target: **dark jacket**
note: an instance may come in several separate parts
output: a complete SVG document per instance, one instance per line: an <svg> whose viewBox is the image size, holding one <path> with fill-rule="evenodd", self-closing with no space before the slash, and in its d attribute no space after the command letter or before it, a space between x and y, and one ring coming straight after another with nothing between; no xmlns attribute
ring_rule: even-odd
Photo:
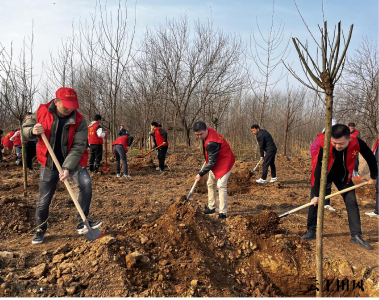
<svg viewBox="0 0 379 300"><path fill-rule="evenodd" d="M346 165L347 159L346 161L347 147L343 151L337 151L334 147L333 149L334 161L328 173L327 179L327 183L337 182L338 183L342 182L347 183L348 176L349 176ZM366 161L368 165L370 170L370 177L373 179L377 179L378 175L378 171L376 159L373 153L370 149L365 142L358 138L360 148L360 152ZM313 194L317 197L319 196L321 173L322 162L323 156L323 149L324 148L320 147L317 164L315 168L314 173L315 180L314 185L312 189Z"/></svg>
<svg viewBox="0 0 379 300"><path fill-rule="evenodd" d="M268 153L272 153L277 151L277 148L271 135L267 130L262 129L261 128L256 136L256 137L259 144L260 152L260 156L263 157L264 157L264 152Z"/></svg>
<svg viewBox="0 0 379 300"><path fill-rule="evenodd" d="M198 173L200 174L198 175L203 176L209 172L216 164L218 156L221 146L221 144L214 142L210 142L207 144L208 160L209 160L205 167ZM204 147L205 140L202 141L203 149ZM203 151L204 153L204 148Z"/></svg>
<svg viewBox="0 0 379 300"><path fill-rule="evenodd" d="M120 137L128 134L126 134L126 129L120 129L118 132L118 136Z"/></svg>

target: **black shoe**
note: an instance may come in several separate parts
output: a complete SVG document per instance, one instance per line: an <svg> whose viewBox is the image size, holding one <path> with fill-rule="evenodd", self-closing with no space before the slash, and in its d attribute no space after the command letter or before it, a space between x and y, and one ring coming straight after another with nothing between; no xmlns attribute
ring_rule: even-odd
<svg viewBox="0 0 379 300"><path fill-rule="evenodd" d="M316 231L314 230L308 230L302 237L302 239L308 240L312 240L316 239Z"/></svg>
<svg viewBox="0 0 379 300"><path fill-rule="evenodd" d="M368 242L364 241L360 235L355 235L353 236L352 236L350 241L351 243L356 244L368 250L373 250L374 248Z"/></svg>
<svg viewBox="0 0 379 300"><path fill-rule="evenodd" d="M206 207L203 212L205 214L215 214L216 213L215 209L210 209L207 207Z"/></svg>
<svg viewBox="0 0 379 300"><path fill-rule="evenodd" d="M45 235L46 231L45 233L42 229L37 229L37 230L32 241L32 244L41 244L43 242Z"/></svg>
<svg viewBox="0 0 379 300"><path fill-rule="evenodd" d="M218 217L218 219L226 219L227 218L226 214L222 213L220 213Z"/></svg>
<svg viewBox="0 0 379 300"><path fill-rule="evenodd" d="M78 224L77 228L78 234L86 234L88 231L87 226L83 223L82 222ZM92 229L95 229L100 227L104 224L100 221L93 221L95 222L89 221L89 224Z"/></svg>

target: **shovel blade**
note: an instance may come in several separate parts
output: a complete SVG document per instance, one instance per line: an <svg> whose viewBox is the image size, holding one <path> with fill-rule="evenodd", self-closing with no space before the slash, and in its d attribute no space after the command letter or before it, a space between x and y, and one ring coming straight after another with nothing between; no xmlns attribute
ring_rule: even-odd
<svg viewBox="0 0 379 300"><path fill-rule="evenodd" d="M102 233L99 229L95 229L89 228L88 232L84 235L89 241L93 241L106 235L103 234L105 233Z"/></svg>
<svg viewBox="0 0 379 300"><path fill-rule="evenodd" d="M289 215L289 212L287 212L278 216L280 217L278 218L281 218Z"/></svg>

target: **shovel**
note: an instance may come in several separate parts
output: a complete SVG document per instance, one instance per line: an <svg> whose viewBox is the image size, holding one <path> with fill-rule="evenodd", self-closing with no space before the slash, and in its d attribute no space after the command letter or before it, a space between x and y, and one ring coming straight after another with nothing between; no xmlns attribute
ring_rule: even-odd
<svg viewBox="0 0 379 300"><path fill-rule="evenodd" d="M90 226L88 221L83 212L69 183L67 179L65 179L64 182L69 193L80 215L88 230L88 231L85 235L85 236L89 241L93 241L104 236L106 236L98 229L92 229ZM44 133L42 133L41 136L45 144L48 149L49 153L53 160L60 174L64 173L55 155L54 151L51 147L51 146Z"/></svg>
<svg viewBox="0 0 379 300"><path fill-rule="evenodd" d="M186 199L188 201L191 196L196 185L198 181L196 179ZM206 162L204 162L202 166L200 171L203 169L206 164Z"/></svg>
<svg viewBox="0 0 379 300"><path fill-rule="evenodd" d="M148 152L144 154L137 155L136 157L138 158L142 158L146 156L151 153L165 144L166 143L162 143L162 144L153 149Z"/></svg>
<svg viewBox="0 0 379 300"><path fill-rule="evenodd" d="M254 168L250 173L251 173L252 176L259 165L262 159L260 159L257 164Z"/></svg>
<svg viewBox="0 0 379 300"><path fill-rule="evenodd" d="M362 186L367 185L368 182L364 182L362 183L361 183L337 192L325 197L325 200L337 195L343 194L344 193ZM310 206L314 204L311 202L308 203L303 205L287 212L281 215L279 215L279 218L285 217L286 216L297 211Z"/></svg>
<svg viewBox="0 0 379 300"><path fill-rule="evenodd" d="M108 141L108 132L106 131L105 149L105 167L103 168L103 172L109 172L109 168L107 166L108 150L107 139Z"/></svg>

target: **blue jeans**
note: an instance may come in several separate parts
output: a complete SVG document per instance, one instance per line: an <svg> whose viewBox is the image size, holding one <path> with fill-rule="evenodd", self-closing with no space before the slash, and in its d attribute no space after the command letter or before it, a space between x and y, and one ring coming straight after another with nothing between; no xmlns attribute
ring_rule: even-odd
<svg viewBox="0 0 379 300"><path fill-rule="evenodd" d="M39 187L40 195L37 205L36 210L36 225L40 227L43 231L47 231L47 222L43 223L47 220L49 213L49 208L50 204L55 192L57 184L59 180L59 174L58 169L50 170L42 166L41 167ZM77 169L70 172L70 177L74 180L77 185L79 189L79 193L78 202L83 211L85 216L88 217L92 196L92 188L91 179L85 167L78 166ZM78 224L82 222L79 212L77 216L78 220Z"/></svg>
<svg viewBox="0 0 379 300"><path fill-rule="evenodd" d="M17 159L21 160L22 158L22 146L15 146L15 148Z"/></svg>
<svg viewBox="0 0 379 300"><path fill-rule="evenodd" d="M377 179L376 184L376 203L374 211L375 214L379 214L379 179ZM379 172L379 169L378 170Z"/></svg>
<svg viewBox="0 0 379 300"><path fill-rule="evenodd" d="M115 144L117 145L114 145L113 150L115 155L116 163L116 173L119 174L120 174L120 160L122 160L123 167L123 171L126 176L128 174L128 170L127 161L126 152L123 146L119 144Z"/></svg>

